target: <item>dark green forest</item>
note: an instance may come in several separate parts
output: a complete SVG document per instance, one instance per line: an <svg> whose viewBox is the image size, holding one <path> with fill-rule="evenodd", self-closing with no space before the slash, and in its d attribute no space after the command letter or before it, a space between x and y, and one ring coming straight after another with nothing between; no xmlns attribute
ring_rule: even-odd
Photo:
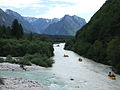
<svg viewBox="0 0 120 90"><path fill-rule="evenodd" d="M66 42L65 49L72 50L82 56L86 57L95 61L98 62L106 64L113 66L114 73L115 72L120 74L120 0L107 0L99 10L95 13L91 19L84 27L77 32L75 37L71 39Z"/></svg>
<svg viewBox="0 0 120 90"><path fill-rule="evenodd" d="M51 57L55 54L53 54L54 49L53 48L53 44L49 38L47 37L41 36L43 37L36 37L31 33L27 34L29 35L24 34L22 26L18 21L18 20L15 19L12 24L11 27L0 26L0 56L3 57L3 56L8 58L5 60L4 61L1 57L0 60L0 62L7 62L20 64L27 65L31 65L32 63L45 67L51 67L54 62L50 57ZM13 59L12 57L18 57L18 60Z"/></svg>

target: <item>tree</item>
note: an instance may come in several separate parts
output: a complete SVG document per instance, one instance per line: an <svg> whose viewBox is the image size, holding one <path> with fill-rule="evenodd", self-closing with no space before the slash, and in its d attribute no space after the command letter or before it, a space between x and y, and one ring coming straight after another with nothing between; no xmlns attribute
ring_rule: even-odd
<svg viewBox="0 0 120 90"><path fill-rule="evenodd" d="M12 24L12 35L16 37L18 41L23 35L23 29L21 24L19 24L17 19L15 19Z"/></svg>
<svg viewBox="0 0 120 90"><path fill-rule="evenodd" d="M33 34L32 31L29 35L29 39L31 42L33 38Z"/></svg>
<svg viewBox="0 0 120 90"><path fill-rule="evenodd" d="M19 26L18 20L16 19L15 19L12 24L12 35L15 36L16 36L17 31Z"/></svg>
<svg viewBox="0 0 120 90"><path fill-rule="evenodd" d="M91 59L93 59L98 62L100 62L107 63L106 59L105 61L106 53L105 55L106 51L106 50L103 43L100 41L98 40L97 39L93 45L92 44L87 53L87 57Z"/></svg>
<svg viewBox="0 0 120 90"><path fill-rule="evenodd" d="M18 37L22 37L24 33L23 32L23 28L21 24L19 26L20 31L19 29L19 34L20 36Z"/></svg>
<svg viewBox="0 0 120 90"><path fill-rule="evenodd" d="M10 38L12 36L11 33L11 27L7 27L6 30L6 38Z"/></svg>
<svg viewBox="0 0 120 90"><path fill-rule="evenodd" d="M120 66L120 37L118 38L119 37L116 38L111 40L108 45L107 51L108 59L110 60L111 64L112 65L117 69L119 70Z"/></svg>

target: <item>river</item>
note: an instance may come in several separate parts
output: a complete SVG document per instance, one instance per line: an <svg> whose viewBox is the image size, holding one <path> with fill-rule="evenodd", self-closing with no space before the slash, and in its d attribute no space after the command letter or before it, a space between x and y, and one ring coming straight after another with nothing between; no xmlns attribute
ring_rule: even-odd
<svg viewBox="0 0 120 90"><path fill-rule="evenodd" d="M71 51L66 50L62 49L64 48L64 43L61 43L59 47L57 47L57 44L54 44L54 54L55 54L53 58L55 61L52 68L45 68L39 71L16 72L14 71L2 71L0 72L0 76L20 77L27 79L36 81L41 83L45 86L50 90L120 90L120 77L118 74L116 80L111 80L113 79L108 78L108 72L112 72L110 66L105 65L98 63L97 63L93 61L80 56L77 54ZM79 62L78 59L81 58L84 60L81 62ZM65 54L69 55L69 57L64 57L64 53ZM72 79L74 80L71 80Z"/></svg>

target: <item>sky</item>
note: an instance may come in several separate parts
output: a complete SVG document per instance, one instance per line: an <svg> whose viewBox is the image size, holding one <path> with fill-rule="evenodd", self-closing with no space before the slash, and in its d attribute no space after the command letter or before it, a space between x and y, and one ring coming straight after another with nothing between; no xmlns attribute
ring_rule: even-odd
<svg viewBox="0 0 120 90"><path fill-rule="evenodd" d="M71 15L76 15L83 18L88 22L90 19L95 13L95 12L99 10L101 6L105 3L106 0L0 0L0 8L4 10L9 9L10 9L17 12L23 16L35 17L40 18L50 18L48 19L56 18L60 18L67 14L73 16Z"/></svg>

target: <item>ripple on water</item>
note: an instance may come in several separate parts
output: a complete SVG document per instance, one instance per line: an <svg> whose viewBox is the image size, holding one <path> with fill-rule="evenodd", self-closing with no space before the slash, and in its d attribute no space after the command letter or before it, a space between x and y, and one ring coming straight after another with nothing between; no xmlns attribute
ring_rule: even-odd
<svg viewBox="0 0 120 90"><path fill-rule="evenodd" d="M41 83L46 86L51 90L67 90L69 89L65 87L65 83L56 76L54 76L56 75L52 73L47 71L41 71L37 72L39 71L33 72L35 71L27 72L19 72L5 71L1 71L0 74L0 76L4 76L15 77L20 77L30 80L36 81Z"/></svg>

